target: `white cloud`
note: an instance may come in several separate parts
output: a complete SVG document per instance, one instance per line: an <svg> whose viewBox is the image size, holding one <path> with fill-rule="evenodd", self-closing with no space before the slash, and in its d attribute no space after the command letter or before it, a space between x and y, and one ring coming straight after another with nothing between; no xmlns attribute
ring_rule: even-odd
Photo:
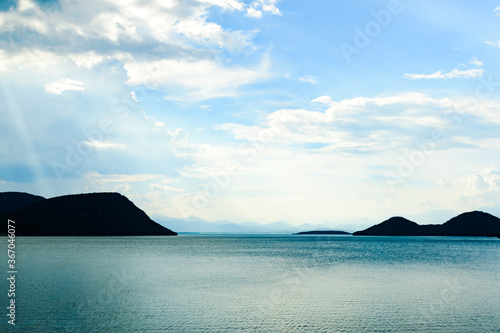
<svg viewBox="0 0 500 333"><path fill-rule="evenodd" d="M484 70L480 69L474 69L466 70L462 71L457 69L455 69L450 72L446 74L446 78L473 78L478 77L483 75Z"/></svg>
<svg viewBox="0 0 500 333"><path fill-rule="evenodd" d="M253 18L261 18L263 15L263 13L268 13L274 15L281 15L281 13L277 7L276 6L276 5L278 1L276 0L257 0L259 1L254 1L249 4L246 9L246 15Z"/></svg>
<svg viewBox="0 0 500 333"><path fill-rule="evenodd" d="M118 185L112 190L116 192L123 193L128 192L130 189L130 185L128 183L125 183L123 184Z"/></svg>
<svg viewBox="0 0 500 333"><path fill-rule="evenodd" d="M318 84L317 79L316 77L307 75L308 76L304 76L298 79L302 82L305 82L310 83L315 85Z"/></svg>
<svg viewBox="0 0 500 333"><path fill-rule="evenodd" d="M165 176L158 174L108 174L104 175L97 172L91 172L86 174L85 173L85 177L99 180L99 182L104 183L111 183L140 182L149 181L161 178Z"/></svg>
<svg viewBox="0 0 500 333"><path fill-rule="evenodd" d="M443 71L439 71L432 74L412 74L406 73L404 76L405 79L440 79L445 78L445 77L442 72Z"/></svg>
<svg viewBox="0 0 500 333"><path fill-rule="evenodd" d="M477 57L473 57L469 62L469 63L479 67L483 65L482 61L480 61Z"/></svg>
<svg viewBox="0 0 500 333"><path fill-rule="evenodd" d="M481 175L482 174L474 174L469 176L467 180L467 184L465 190L465 195L468 196L476 196L479 194L483 193L487 190L488 190L490 186L484 179Z"/></svg>
<svg viewBox="0 0 500 333"><path fill-rule="evenodd" d="M145 7L142 0L130 0L125 7L120 0L80 2L61 0L58 7L50 8L30 0L23 0L16 9L6 12L0 12L0 33L10 37L0 40L0 75L9 71L29 66L57 66L70 60L78 66L89 70L105 62L110 66L124 66L131 75L127 83L146 82L158 88L163 82L173 93L168 97L174 99L199 99L234 95L239 86L253 83L270 77L268 70L269 61L257 54L252 65L238 65L230 54L242 52L252 55L256 50L252 40L259 30L229 30L208 19L209 9L216 7L244 14L247 8L253 8L262 12L280 16L275 1L270 0L253 2L249 4L234 0L217 1L211 0L189 2L175 1L152 1ZM48 92L58 94L65 90L81 90L76 83L72 85L67 82L58 82L56 86L49 84ZM144 66L149 79L138 73L137 66ZM174 69L180 77L176 79L166 71ZM207 82L208 77L216 78L215 83ZM158 73L147 72L153 68L158 69Z"/></svg>
<svg viewBox="0 0 500 333"><path fill-rule="evenodd" d="M52 42L65 37L77 37L81 42L96 41L109 41L124 45L129 41L142 42L152 39L160 43L177 43L181 41L174 33L177 25L189 25L197 20L201 23L205 22L204 17L210 7L215 6L231 10L241 10L239 3L235 1L209 1L190 3L185 3L177 1L151 1L146 7L141 0L130 0L125 7L122 2L117 0L91 1L92 5L65 0L60 1L60 10L54 10L49 12L43 7L30 0L24 0L23 3L30 7L30 11L26 10L21 5L17 12L2 15L3 20L15 29L28 25L36 33L51 36ZM206 22L209 28L221 29L220 26ZM216 41L216 44L224 44L221 42Z"/></svg>
<svg viewBox="0 0 500 333"><path fill-rule="evenodd" d="M126 82L130 85L139 85L144 84L156 88L175 85L185 87L185 89L166 97L169 99L178 100L200 100L225 96L233 96L240 86L257 82L270 77L267 71L269 64L266 62L261 63L258 68L252 69L237 66L231 67L225 67L214 62L205 60L193 62L182 60L161 60L152 62L131 62L126 64L125 68L130 79Z"/></svg>
<svg viewBox="0 0 500 333"><path fill-rule="evenodd" d="M1 32L17 32L20 37L33 46L44 46L48 49L57 45L60 53L70 49L86 52L92 51L94 46L106 46L106 50L94 50L103 51L108 55L121 48L133 53L141 53L140 45L146 46L146 51L152 52L158 45L189 48L189 42L201 42L229 48L236 46L248 45L253 32L234 31L222 28L219 24L207 20L207 15L211 7L219 7L229 11L243 12L246 8L276 15L281 15L274 0L260 0L247 5L242 2L231 0L222 1L208 0L191 2L174 0L170 1L151 1L145 6L142 0L129 0L125 6L121 0L110 0L78 2L68 0L60 0L58 8L51 8L46 5L41 5L31 0L23 0L15 11L0 12Z"/></svg>
<svg viewBox="0 0 500 333"><path fill-rule="evenodd" d="M204 3L218 6L222 8L233 10L241 11L245 8L245 3L237 1L238 0L201 0L200 2Z"/></svg>
<svg viewBox="0 0 500 333"><path fill-rule="evenodd" d="M9 54L3 50L0 50L0 75L1 75L18 70L22 70L30 68L33 69L44 69L64 65L65 61L64 57L49 52L37 50L25 50L21 52L13 54Z"/></svg>
<svg viewBox="0 0 500 333"><path fill-rule="evenodd" d="M443 73L442 71L438 71L432 74L405 74L404 77L406 79L446 79L465 78L465 79L478 77L483 75L484 70L480 69L476 69L462 70L454 69L447 73Z"/></svg>
<svg viewBox="0 0 500 333"><path fill-rule="evenodd" d="M45 84L45 90L47 93L60 95L62 92L67 91L83 91L85 90L84 85L85 87L85 84L79 81L68 79L63 79Z"/></svg>
<svg viewBox="0 0 500 333"><path fill-rule="evenodd" d="M74 61L77 66L82 67L91 68L102 62L104 59L104 57L98 55L93 51L89 51L89 52L77 54L69 54L69 58L70 58Z"/></svg>
<svg viewBox="0 0 500 333"><path fill-rule="evenodd" d="M500 16L500 6L499 6L495 8L494 13L499 16Z"/></svg>
<svg viewBox="0 0 500 333"><path fill-rule="evenodd" d="M477 209L481 207L494 207L500 204L500 168L496 167L490 167L461 178L455 182L458 187L462 187L463 193L462 202L472 209Z"/></svg>
<svg viewBox="0 0 500 333"><path fill-rule="evenodd" d="M463 121L464 113L474 115L476 122L494 124L500 124L498 113L494 111L500 104L489 101L477 101L474 108L463 107L470 104L469 100L434 99L422 94L411 93L409 94L370 98L358 97L334 103L326 95L312 101L321 102L330 107L323 112L312 111L301 109L284 109L273 112L267 116L266 123L261 126L250 126L232 123L217 126L216 129L230 131L237 140L270 144L280 143L285 145L321 143L327 145L319 149L325 151L340 151L356 153L387 151L410 148L415 145L415 141L430 139L434 130L452 133ZM497 136L498 125L493 125L491 130L478 133L473 131L472 118L462 129L463 134L469 138L471 142L478 141L486 144ZM449 137L446 143L440 143L440 148L459 146L464 144L463 138L455 138Z"/></svg>
<svg viewBox="0 0 500 333"><path fill-rule="evenodd" d="M236 31L226 31L218 24L211 22L206 22L206 19L202 18L193 18L193 19L180 22L175 25L174 29L180 34L197 43L206 45L215 44L221 47L226 47L232 50L240 50L246 47L251 47L254 45L251 41L255 32L245 32L240 30Z"/></svg>
<svg viewBox="0 0 500 333"><path fill-rule="evenodd" d="M252 7L248 7L246 11L247 16L254 18L261 18L262 16L262 11L256 9Z"/></svg>
<svg viewBox="0 0 500 333"><path fill-rule="evenodd" d="M493 42L491 41L485 41L486 44L492 46L500 48L500 41Z"/></svg>
<svg viewBox="0 0 500 333"><path fill-rule="evenodd" d="M127 147L123 144L118 143L114 143L107 141L98 141L94 140L92 141L85 141L86 144L91 147L98 149L114 149L116 148L123 149Z"/></svg>
<svg viewBox="0 0 500 333"><path fill-rule="evenodd" d="M326 105L331 106L335 103L330 96L321 96L317 98L312 100L312 102L314 102L321 103Z"/></svg>

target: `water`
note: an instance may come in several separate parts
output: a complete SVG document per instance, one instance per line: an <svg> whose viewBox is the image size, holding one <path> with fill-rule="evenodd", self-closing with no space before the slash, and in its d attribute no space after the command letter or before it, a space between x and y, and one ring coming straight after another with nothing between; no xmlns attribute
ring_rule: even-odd
<svg viewBox="0 0 500 333"><path fill-rule="evenodd" d="M16 243L18 274L16 300L16 326L14 331L7 323L6 310L0 327L0 331L33 332L454 332L500 332L500 240L491 238L421 237L290 236L286 235L182 235L175 237L18 237ZM5 280L2 286L3 304L7 306ZM1 247L6 248L5 238L1 237Z"/></svg>

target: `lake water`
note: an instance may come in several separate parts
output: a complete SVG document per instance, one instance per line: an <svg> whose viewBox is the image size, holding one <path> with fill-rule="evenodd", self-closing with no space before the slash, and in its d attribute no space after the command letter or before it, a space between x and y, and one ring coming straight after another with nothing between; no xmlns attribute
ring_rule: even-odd
<svg viewBox="0 0 500 333"><path fill-rule="evenodd" d="M2 289L4 313L0 331L33 332L454 332L500 332L500 240L492 238L327 236L258 235L181 235L176 237L18 237L16 241L17 266L16 323L15 330L7 324L7 286L5 280ZM2 236L1 247L6 248L6 239Z"/></svg>

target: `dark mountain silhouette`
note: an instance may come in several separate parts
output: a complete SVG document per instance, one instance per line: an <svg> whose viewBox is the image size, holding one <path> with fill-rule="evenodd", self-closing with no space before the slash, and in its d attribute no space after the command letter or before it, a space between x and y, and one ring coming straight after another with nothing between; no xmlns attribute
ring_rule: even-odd
<svg viewBox="0 0 500 333"><path fill-rule="evenodd" d="M451 219L442 225L442 229L447 235L458 236L500 236L500 219L488 213L478 211L474 211L461 214Z"/></svg>
<svg viewBox="0 0 500 333"><path fill-rule="evenodd" d="M386 220L381 223L368 228L362 231L358 231L353 233L353 235L391 235L389 236L398 235L418 235L420 226L414 222L398 216L399 217L391 217L390 219Z"/></svg>
<svg viewBox="0 0 500 333"><path fill-rule="evenodd" d="M327 234L336 235L350 235L351 233L343 231L331 230L315 230L311 231L306 231L302 232L294 233L294 235L304 235L313 234L323 235Z"/></svg>
<svg viewBox="0 0 500 333"><path fill-rule="evenodd" d="M4 215L27 207L40 201L47 200L43 197L34 195L28 193L18 192L0 192L0 215Z"/></svg>
<svg viewBox="0 0 500 333"><path fill-rule="evenodd" d="M41 200L21 209L4 214L0 218L2 220L10 219L16 222L16 236L124 236L147 235L176 235L176 233L158 224L150 219L145 212L134 205L130 200L118 193L91 193L85 194L70 195ZM18 194L11 193L2 195L12 201Z"/></svg>
<svg viewBox="0 0 500 333"><path fill-rule="evenodd" d="M381 223L361 231L357 231L352 235L376 235L399 236L491 236L496 236L500 235L500 219L488 213L478 211L474 211L461 214L440 225L419 225L402 217L393 217Z"/></svg>

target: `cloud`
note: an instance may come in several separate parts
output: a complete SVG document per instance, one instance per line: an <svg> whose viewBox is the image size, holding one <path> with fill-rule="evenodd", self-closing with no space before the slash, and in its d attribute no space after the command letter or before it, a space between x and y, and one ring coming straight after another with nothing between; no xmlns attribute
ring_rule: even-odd
<svg viewBox="0 0 500 333"><path fill-rule="evenodd" d="M455 69L450 72L446 74L445 73L446 78L467 78L465 79L478 77L483 75L484 70L480 69L474 69L466 70L462 71L457 69Z"/></svg>
<svg viewBox="0 0 500 333"><path fill-rule="evenodd" d="M468 180L465 192L466 195L471 196L482 193L492 191L500 191L500 168L496 167L490 167L480 171L479 173L469 175L467 178Z"/></svg>
<svg viewBox="0 0 500 333"><path fill-rule="evenodd" d="M239 86L271 78L267 72L269 63L265 56L253 53L257 50L252 41L258 29L240 30L227 29L208 19L210 9L217 8L244 14L248 8L275 15L280 15L275 1L258 1L247 4L236 0L216 1L151 1L146 7L141 0L130 0L125 7L120 0L81 2L62 0L56 5L41 4L31 0L22 0L16 8L6 12L0 12L0 55L1 61L0 74L28 66L44 67L51 65L72 62L78 66L89 70L99 66L124 66L130 75L127 81L130 85L146 83L158 89L176 91L168 98L190 100L196 95L198 100L234 95ZM77 84L67 81L48 85L48 92L58 94L65 90L81 90ZM246 60L245 64L238 64L233 54L243 53L248 55L248 59L254 59L253 64ZM148 79L138 73L137 66L144 66ZM176 74L186 78L175 78L166 72L177 68ZM219 78L214 85L207 83L207 76Z"/></svg>
<svg viewBox="0 0 500 333"><path fill-rule="evenodd" d="M83 91L85 90L84 86L85 84L79 81L68 79L63 79L45 84L45 90L47 93L59 95L63 92L66 91Z"/></svg>
<svg viewBox="0 0 500 333"><path fill-rule="evenodd" d="M404 76L405 79L441 79L445 78L445 75L443 75L442 71L439 71L432 74L412 74L406 73Z"/></svg>
<svg viewBox="0 0 500 333"><path fill-rule="evenodd" d="M462 70L454 69L446 74L441 71L436 72L432 74L405 74L404 77L406 79L446 79L465 78L465 79L478 77L483 75L484 70L480 69L476 69Z"/></svg>
<svg viewBox="0 0 500 333"><path fill-rule="evenodd" d="M84 3L67 0L60 0L58 6L50 3L41 4L31 0L22 0L15 10L0 13L0 21L2 25L0 32L5 38L2 45L12 52L17 46L44 49L51 49L60 53L82 53L94 51L100 55L114 55L120 52L136 55L149 53L160 57L169 54L182 56L183 51L193 51L198 42L208 46L225 47L232 49L240 49L251 45L251 39L255 32L225 29L221 25L207 20L207 15L211 8L220 8L230 11L243 12L247 7L263 13L281 15L274 0L261 0L247 4L234 0L222 1L150 1L146 7L142 0L130 0L125 7L120 0L88 1Z"/></svg>
<svg viewBox="0 0 500 333"><path fill-rule="evenodd" d="M469 62L469 63L479 67L483 65L483 64L477 57L473 57Z"/></svg>
<svg viewBox="0 0 500 333"><path fill-rule="evenodd" d="M124 183L124 184L117 185L113 190L114 192L118 192L123 194L124 193L128 192L130 189L130 185L128 183Z"/></svg>
<svg viewBox="0 0 500 333"><path fill-rule="evenodd" d="M499 6L495 8L494 13L499 16L500 16L500 6Z"/></svg>
<svg viewBox="0 0 500 333"><path fill-rule="evenodd" d="M318 84L316 77L307 75L308 76L304 76L298 79L302 82L305 82L310 83L315 85Z"/></svg>
<svg viewBox="0 0 500 333"><path fill-rule="evenodd" d="M102 56L97 55L94 51L90 51L88 52L77 54L70 54L68 55L70 59L74 61L75 64L80 67L85 67L89 69L90 69L100 63L104 60L104 57Z"/></svg>
<svg viewBox="0 0 500 333"><path fill-rule="evenodd" d="M139 182L150 181L156 179L163 178L164 176L160 174L111 174L103 175L96 172L91 172L84 175L87 177L97 179L102 183L112 183Z"/></svg>
<svg viewBox="0 0 500 333"><path fill-rule="evenodd" d="M312 100L312 102L314 102L321 103L326 105L331 106L335 103L330 96L321 96L317 98Z"/></svg>
<svg viewBox="0 0 500 333"><path fill-rule="evenodd" d="M276 5L278 1L276 0L257 0L259 1L254 1L249 4L246 9L246 15L253 18L258 18L256 19L262 18L263 14L264 13L268 13L274 15L281 15L281 13L277 7L276 6Z"/></svg>
<svg viewBox="0 0 500 333"><path fill-rule="evenodd" d="M252 7L248 7L246 11L246 15L253 18L261 18L262 16L262 11L256 9Z"/></svg>
<svg viewBox="0 0 500 333"><path fill-rule="evenodd" d="M123 149L127 147L123 144L117 143L112 143L108 141L100 141L94 140L92 141L84 141L87 145L93 148L100 149L112 149L116 148Z"/></svg>
<svg viewBox="0 0 500 333"><path fill-rule="evenodd" d="M500 168L496 167L489 167L478 172L471 174L460 179L456 182L459 187L462 187L463 193L461 200L462 202L472 209L476 209L479 207L494 207L500 205Z"/></svg>
<svg viewBox="0 0 500 333"><path fill-rule="evenodd" d="M415 147L418 141L430 140L433 131L437 130L444 135L454 134L445 141L435 145L436 149L443 149L458 146L464 146L464 137L468 138L471 146L475 143L489 145L488 140L496 139L500 124L499 117L494 111L500 104L489 101L476 102L474 108L465 108L472 103L468 100L435 99L419 93L370 98L360 97L333 102L330 97L324 96L312 101L323 103L329 107L323 112L311 111L303 109L281 109L268 115L265 123L260 126L251 126L233 123L228 123L217 126L216 129L232 132L237 140L270 144L290 145L297 144L325 144L317 150L326 151L339 151L357 154L381 151L395 151ZM460 127L462 136L455 136L455 130ZM469 113L474 118L468 118L465 125L464 116ZM492 124L490 129L484 129L485 123ZM482 131L476 131L475 126L484 127Z"/></svg>
<svg viewBox="0 0 500 333"><path fill-rule="evenodd" d="M127 6L123 6L122 2L117 0L91 1L85 4L66 0L61 0L59 8L49 8L44 5L40 5L30 0L23 0L15 11L2 13L0 17L6 27L0 31L11 36L10 32L17 32L26 46L44 45L50 48L58 48L60 53L72 49L80 51L84 49L97 51L110 53L120 50L135 54L145 51L130 46L150 46L166 45L186 46L185 42L193 41L198 42L201 34L216 45L224 45L242 37L241 32L233 32L223 29L215 23L206 21L205 16L210 7L220 7L230 10L238 10L237 6L229 5L230 1L181 2L175 1L153 1L144 7L142 1L136 0L128 1ZM208 32L203 32L200 28L204 28ZM152 49L147 47L148 51Z"/></svg>
<svg viewBox="0 0 500 333"><path fill-rule="evenodd" d="M491 41L485 41L486 44L492 46L500 48L500 41L493 42Z"/></svg>
<svg viewBox="0 0 500 333"><path fill-rule="evenodd" d="M253 69L245 68L240 66L228 67L223 66L214 62L205 60L193 62L181 60L161 60L152 62L147 61L143 62L131 62L126 64L125 68L129 77L127 84L132 86L139 85L147 85L154 88L169 87L172 92L172 86L182 86L184 89L177 89L177 92L169 95L166 99L181 100L202 100L216 97L229 96L233 96L240 86L257 82L269 78L270 74L266 72L270 64L264 60L258 67Z"/></svg>

